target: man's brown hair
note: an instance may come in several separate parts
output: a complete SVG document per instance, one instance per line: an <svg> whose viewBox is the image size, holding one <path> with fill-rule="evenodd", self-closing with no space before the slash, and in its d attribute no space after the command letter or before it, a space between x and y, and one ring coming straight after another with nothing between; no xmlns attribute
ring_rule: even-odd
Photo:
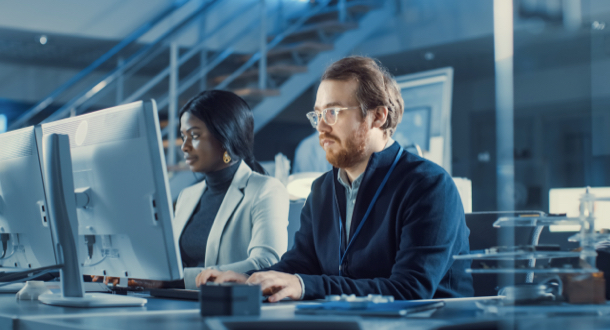
<svg viewBox="0 0 610 330"><path fill-rule="evenodd" d="M322 76L321 80L333 80L348 81L353 79L358 82L358 87L356 93L356 98L360 105L363 116L366 116L368 110L372 110L380 106L384 106L388 108L388 114L386 122L381 127L390 137L394 134L396 127L402 118L404 110L404 102L397 83L385 67L384 67L376 60L368 57L358 56L350 56L337 61L332 64L327 68Z"/></svg>

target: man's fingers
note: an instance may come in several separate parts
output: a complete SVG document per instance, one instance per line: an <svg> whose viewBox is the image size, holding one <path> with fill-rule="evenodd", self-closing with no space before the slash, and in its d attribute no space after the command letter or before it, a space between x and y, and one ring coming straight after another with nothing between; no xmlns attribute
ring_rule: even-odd
<svg viewBox="0 0 610 330"><path fill-rule="evenodd" d="M268 301L272 303L275 302L277 302L285 298L290 296L290 288L285 288L268 297Z"/></svg>
<svg viewBox="0 0 610 330"><path fill-rule="evenodd" d="M259 283L260 286L263 294L266 295L271 295L276 293L283 289L286 285L282 285L281 281L277 279L271 278L270 279L266 279Z"/></svg>
<svg viewBox="0 0 610 330"><path fill-rule="evenodd" d="M248 279L247 284L260 285L264 295L272 295L268 298L270 302L278 301L286 297L297 300L300 299L302 292L301 284L297 276L279 272L269 271L267 272L259 272L255 273Z"/></svg>
<svg viewBox="0 0 610 330"><path fill-rule="evenodd" d="M246 284L251 284L256 285L271 277L272 277L272 272L258 272L251 275L246 282Z"/></svg>

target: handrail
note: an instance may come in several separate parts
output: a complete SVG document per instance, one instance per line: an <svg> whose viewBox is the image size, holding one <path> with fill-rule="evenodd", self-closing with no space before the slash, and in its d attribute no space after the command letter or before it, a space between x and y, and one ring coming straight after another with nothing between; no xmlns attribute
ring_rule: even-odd
<svg viewBox="0 0 610 330"><path fill-rule="evenodd" d="M276 46L287 36L299 28L311 17L315 15L328 6L329 0L320 1L317 6L310 10L304 15L299 18L296 22L279 34L267 45L267 49L271 49ZM257 61L261 58L261 53L260 51L251 56L251 58L233 73L213 89L224 89L236 78L244 72ZM204 72L208 72L234 51L229 46L224 52L220 54L210 63L205 67ZM193 73L186 78L184 84L182 81L179 86L178 96L198 80L195 77L203 73ZM169 103L169 98L166 93L162 98L160 98L157 104L159 111ZM164 139L167 136L168 132L168 127L162 128L162 135ZM236 40L231 40L231 44Z"/></svg>
<svg viewBox="0 0 610 330"><path fill-rule="evenodd" d="M330 0L319 1L319 5L311 10L306 14L302 16L292 25L276 36L272 41L268 43L266 49L269 50L279 44L282 40L302 26L309 18L316 14L320 11L327 6ZM262 55L260 51L253 55L250 59L228 77L215 87L215 89L223 89L225 88L238 77L242 74L250 67L260 59Z"/></svg>
<svg viewBox="0 0 610 330"><path fill-rule="evenodd" d="M106 75L104 79L90 87L59 109L54 113L43 121L43 123L58 119L65 115L73 109L75 109L96 95L108 85L118 78L120 75L132 66L139 63L142 58L146 56L149 50L160 44L192 22L193 19L199 16L204 12L211 9L214 5L219 3L221 0L208 0L205 4L201 5L198 9L194 11L180 23L165 33L152 43L142 49L125 61L124 65L116 68Z"/></svg>
<svg viewBox="0 0 610 330"><path fill-rule="evenodd" d="M227 23L231 22L250 10L256 5L256 2L252 2L250 6L245 7L237 13L232 16L231 20L230 20L224 24L219 24L215 29L204 36L195 47L191 48L188 52L179 58L177 65L180 66L190 59L204 48L207 39L214 35L225 27ZM171 68L167 67L148 81L148 82L122 101L122 103L129 103L139 99L140 97L163 79L168 76ZM233 44L238 38L242 38L247 31L252 27L248 26L244 29L235 35L238 37L228 42L225 48L230 49L229 45ZM226 49L221 55L226 54L223 59L230 55L226 53ZM207 69L206 73L198 73L201 74L205 74L215 66L215 65ZM165 106L157 105L159 110Z"/></svg>
<svg viewBox="0 0 610 330"><path fill-rule="evenodd" d="M246 26L229 41L223 51L219 54L204 67L200 70L196 70L194 71L180 82L178 90L178 96L188 89L204 75L206 74L222 62L222 61L235 52L235 49L231 46L244 37L247 31L251 31L257 23L256 20L249 25ZM185 62L202 48L203 44L203 42L181 57L179 63L183 63ZM167 95L165 95L156 103L159 110L163 109L169 103Z"/></svg>
<svg viewBox="0 0 610 330"><path fill-rule="evenodd" d="M158 23L184 6L189 0L180 0L174 2L165 10L141 26L91 64L77 74L50 94L40 102L33 107L26 111L23 115L18 118L9 126L9 130L17 128L36 115L45 109L51 104L64 92L76 84L103 64L153 28Z"/></svg>

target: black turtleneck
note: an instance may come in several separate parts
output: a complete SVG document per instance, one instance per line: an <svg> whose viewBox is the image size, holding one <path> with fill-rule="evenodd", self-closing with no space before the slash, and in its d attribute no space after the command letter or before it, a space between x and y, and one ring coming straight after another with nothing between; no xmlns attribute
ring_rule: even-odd
<svg viewBox="0 0 610 330"><path fill-rule="evenodd" d="M180 239L180 249L183 263L185 267L204 267L205 260L206 246L212 225L226 193L230 185L239 166L240 162L236 163L224 169L214 172L206 173L206 188L202 195L200 201L184 229Z"/></svg>

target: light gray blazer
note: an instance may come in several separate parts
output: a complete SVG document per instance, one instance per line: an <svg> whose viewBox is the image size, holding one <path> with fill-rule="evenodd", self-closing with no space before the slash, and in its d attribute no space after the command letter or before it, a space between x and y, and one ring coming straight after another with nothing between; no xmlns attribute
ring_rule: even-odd
<svg viewBox="0 0 610 330"><path fill-rule="evenodd" d="M283 184L277 179L254 172L242 160L217 213L207 241L205 257L205 267L188 267L184 269L184 280L186 289L196 289L195 278L204 268L213 268L241 272L268 267L278 262L287 248L287 232L289 205L289 200L287 191ZM178 197L173 225L174 239L179 242L183 230L192 215L206 188L206 182L202 181L183 190Z"/></svg>

